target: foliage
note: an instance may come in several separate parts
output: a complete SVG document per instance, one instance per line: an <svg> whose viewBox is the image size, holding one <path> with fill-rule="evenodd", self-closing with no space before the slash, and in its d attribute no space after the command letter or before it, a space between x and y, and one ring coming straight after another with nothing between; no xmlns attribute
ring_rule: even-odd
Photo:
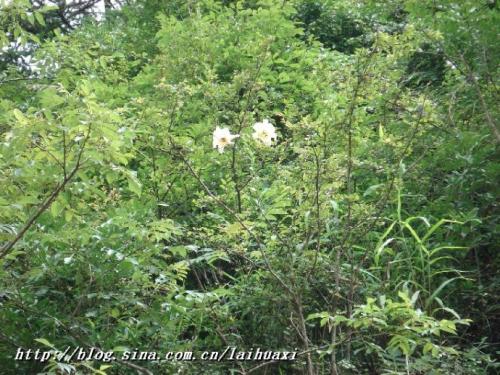
<svg viewBox="0 0 500 375"><path fill-rule="evenodd" d="M21 72L22 65L9 58L0 76L0 364L3 374L34 373L59 374L202 373L411 374L494 374L498 321L498 212L498 174L497 81L498 59L496 2L477 6L476 1L323 1L172 1L138 0L54 34L22 27L25 20L41 25L51 17L51 10L32 12L31 4L14 1L2 10L0 22L8 26L0 37L7 45L17 38L29 55L31 72ZM93 347L120 353L137 348L142 351L223 351L230 345L242 350L298 350L295 362L97 361L53 359L47 363L12 360L17 347L64 351L69 346Z"/></svg>

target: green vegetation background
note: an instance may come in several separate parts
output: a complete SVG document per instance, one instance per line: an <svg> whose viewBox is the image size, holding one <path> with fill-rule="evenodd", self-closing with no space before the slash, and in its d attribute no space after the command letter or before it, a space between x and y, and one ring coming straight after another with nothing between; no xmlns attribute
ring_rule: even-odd
<svg viewBox="0 0 500 375"><path fill-rule="evenodd" d="M499 210L498 117L499 7L495 0L286 1L136 0L119 6L107 0L103 16L94 18L87 7L44 6L43 1L16 0L3 3L0 13L0 374L229 374L496 374L500 326L499 283ZM124 362L14 362L16 347L64 350L68 346L96 347L120 353L128 348L152 351L222 351L229 345L244 349L299 351L296 362ZM268 118L277 130L278 139L270 148L254 141L252 125ZM212 135L217 125L241 136L221 153L212 148Z"/></svg>

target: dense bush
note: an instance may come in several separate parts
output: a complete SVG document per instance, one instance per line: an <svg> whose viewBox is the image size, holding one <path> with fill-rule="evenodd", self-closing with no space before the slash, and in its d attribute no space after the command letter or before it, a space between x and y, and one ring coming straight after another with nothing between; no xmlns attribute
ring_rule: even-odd
<svg viewBox="0 0 500 375"><path fill-rule="evenodd" d="M32 14L29 2L16 1L2 9L0 47L11 44L14 34L30 46L30 64L21 68L12 63L0 73L0 369L2 374L37 373L55 374L202 373L411 374L494 374L499 325L498 295L498 146L500 135L497 125L498 13L495 3L461 0L388 2L358 1L161 1L146 0L111 9L100 19L85 18L73 29L39 37L23 24ZM230 345L246 351L257 349L299 352L295 361L233 362L172 361L116 362L51 360L47 363L13 360L17 347L63 350L68 346L123 351L223 351Z"/></svg>

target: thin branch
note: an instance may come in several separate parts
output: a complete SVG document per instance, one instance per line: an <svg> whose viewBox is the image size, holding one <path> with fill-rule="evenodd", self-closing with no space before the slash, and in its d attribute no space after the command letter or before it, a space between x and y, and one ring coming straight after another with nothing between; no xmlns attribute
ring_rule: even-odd
<svg viewBox="0 0 500 375"><path fill-rule="evenodd" d="M185 157L181 150L177 154L181 159L188 169L190 173L198 182L210 197L216 201L219 205L235 218L244 230L255 240L264 260L267 269L273 276L290 295L294 295L293 291L290 288L272 268L266 253L265 253L263 245L259 238L255 234L245 223L240 217L238 213L236 212L210 190L210 189L193 168L189 162ZM177 150L181 149L176 145L170 137L170 141L172 145L172 149Z"/></svg>
<svg viewBox="0 0 500 375"><path fill-rule="evenodd" d="M0 81L0 85L2 85L8 83L22 81L28 81L37 80L40 78L32 77L18 77L20 78L5 79L7 80Z"/></svg>
<svg viewBox="0 0 500 375"><path fill-rule="evenodd" d="M49 208L52 203L58 196L68 183L78 171L81 166L81 159L86 143L90 136L91 129L91 125L89 125L87 134L85 138L79 151L75 165L72 170L70 174L64 177L63 180L56 188L44 201L28 220L14 238L3 246L0 251L0 259L6 256L12 249L19 240L22 239L25 234L31 227L39 217L43 213Z"/></svg>

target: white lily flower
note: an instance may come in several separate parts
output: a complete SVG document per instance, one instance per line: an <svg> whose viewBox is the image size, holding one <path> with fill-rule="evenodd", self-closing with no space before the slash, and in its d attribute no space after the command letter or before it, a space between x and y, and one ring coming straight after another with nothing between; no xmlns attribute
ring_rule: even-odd
<svg viewBox="0 0 500 375"><path fill-rule="evenodd" d="M267 146L271 146L272 144L277 138L275 127L270 123L268 119L264 119L262 122L258 122L253 125L254 132L252 135L253 138L261 142Z"/></svg>
<svg viewBox="0 0 500 375"><path fill-rule="evenodd" d="M449 67L454 70L455 68L456 70L456 65L454 64L450 60L446 60L446 65Z"/></svg>
<svg viewBox="0 0 500 375"><path fill-rule="evenodd" d="M240 136L231 134L229 129L227 128L222 128L216 127L216 128L213 134L213 148L217 148L219 152L219 153L223 153L225 146L230 145L231 145L234 139Z"/></svg>

